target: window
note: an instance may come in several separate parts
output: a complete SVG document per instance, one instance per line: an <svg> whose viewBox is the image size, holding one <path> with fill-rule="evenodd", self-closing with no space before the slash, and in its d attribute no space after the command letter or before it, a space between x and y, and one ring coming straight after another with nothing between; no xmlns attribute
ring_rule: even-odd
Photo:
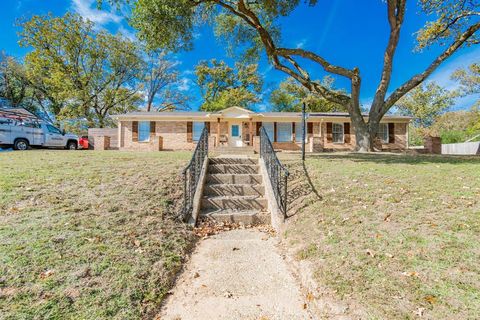
<svg viewBox="0 0 480 320"><path fill-rule="evenodd" d="M36 122L25 122L22 124L26 127L33 128L40 128L40 125Z"/></svg>
<svg viewBox="0 0 480 320"><path fill-rule="evenodd" d="M60 131L61 130L53 126L47 124L47 128L48 132L56 134L62 134L62 132Z"/></svg>
<svg viewBox="0 0 480 320"><path fill-rule="evenodd" d="M344 143L344 128L342 123L333 123L332 129L333 139L333 143Z"/></svg>
<svg viewBox="0 0 480 320"><path fill-rule="evenodd" d="M381 141L383 143L389 143L389 128L388 123L380 123L377 136Z"/></svg>
<svg viewBox="0 0 480 320"><path fill-rule="evenodd" d="M138 124L138 130L139 132L138 137L138 141L141 142L145 142L149 141L150 137L150 122L148 121L139 121Z"/></svg>
<svg viewBox="0 0 480 320"><path fill-rule="evenodd" d="M291 142L292 140L292 123L290 122L284 123L286 122L278 122L277 125L277 141L280 142Z"/></svg>
<svg viewBox="0 0 480 320"><path fill-rule="evenodd" d="M240 135L239 125L232 125L231 127L231 131L232 137L239 137Z"/></svg>
<svg viewBox="0 0 480 320"><path fill-rule="evenodd" d="M272 122L264 122L262 125L265 129L267 133L267 135L272 143L274 140L274 123Z"/></svg>
<svg viewBox="0 0 480 320"><path fill-rule="evenodd" d="M302 126L302 122L298 122L296 123L295 124L295 138L296 142L301 143L302 141L303 130ZM305 131L305 136L307 141L307 131ZM307 130L307 128L304 129Z"/></svg>
<svg viewBox="0 0 480 320"><path fill-rule="evenodd" d="M205 125L205 123L203 122L193 122L193 141L199 141L203 130Z"/></svg>
<svg viewBox="0 0 480 320"><path fill-rule="evenodd" d="M13 120L4 118L0 118L0 125L13 125Z"/></svg>

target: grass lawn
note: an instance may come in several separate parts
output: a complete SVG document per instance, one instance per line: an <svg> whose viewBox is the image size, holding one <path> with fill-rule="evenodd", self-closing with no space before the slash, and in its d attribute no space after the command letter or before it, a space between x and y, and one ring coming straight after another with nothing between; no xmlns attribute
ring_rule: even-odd
<svg viewBox="0 0 480 320"><path fill-rule="evenodd" d="M294 214L284 235L287 243L295 250L297 259L308 261L315 272L314 276L318 283L345 301L354 301L363 308L368 319L412 319L421 316L428 319L480 319L480 159L426 156L329 154L308 157L304 171L300 161L284 160L292 172L290 214Z"/></svg>
<svg viewBox="0 0 480 320"><path fill-rule="evenodd" d="M165 294L170 288L173 275L178 271L184 257L195 241L185 226L174 219L181 196L181 181L177 175L191 156L191 152L142 153L76 151L59 151L0 152L0 319L130 319L149 318L156 310Z"/></svg>

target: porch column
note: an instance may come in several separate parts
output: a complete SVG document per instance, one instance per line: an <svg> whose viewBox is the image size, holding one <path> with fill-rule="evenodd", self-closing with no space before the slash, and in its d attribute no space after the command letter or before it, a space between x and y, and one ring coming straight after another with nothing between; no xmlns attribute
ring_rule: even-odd
<svg viewBox="0 0 480 320"><path fill-rule="evenodd" d="M251 117L249 120L249 134L250 146L254 145L253 144L253 125Z"/></svg>
<svg viewBox="0 0 480 320"><path fill-rule="evenodd" d="M118 148L120 149L124 146L123 143L124 137L123 139L122 130L122 121L118 121Z"/></svg>
<svg viewBox="0 0 480 320"><path fill-rule="evenodd" d="M218 147L220 144L220 118L217 118L217 131L216 146Z"/></svg>

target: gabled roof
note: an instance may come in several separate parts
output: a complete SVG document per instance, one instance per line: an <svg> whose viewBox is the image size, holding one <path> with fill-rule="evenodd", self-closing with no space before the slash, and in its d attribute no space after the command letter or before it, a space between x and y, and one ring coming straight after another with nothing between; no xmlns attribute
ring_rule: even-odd
<svg viewBox="0 0 480 320"><path fill-rule="evenodd" d="M251 116L257 114L254 112L241 107L233 106L235 107L230 107L210 114L211 117L225 117L241 119L244 118L250 118Z"/></svg>

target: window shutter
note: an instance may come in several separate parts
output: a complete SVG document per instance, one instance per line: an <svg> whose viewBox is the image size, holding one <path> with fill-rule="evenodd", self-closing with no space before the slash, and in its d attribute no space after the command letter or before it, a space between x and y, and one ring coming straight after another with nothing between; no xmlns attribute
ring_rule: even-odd
<svg viewBox="0 0 480 320"><path fill-rule="evenodd" d="M346 144L350 144L351 140L350 133L350 123L344 123L344 141Z"/></svg>
<svg viewBox="0 0 480 320"><path fill-rule="evenodd" d="M296 138L296 123L294 122L292 122L292 141L295 142Z"/></svg>
<svg viewBox="0 0 480 320"><path fill-rule="evenodd" d="M188 121L187 124L187 142L191 143L192 141L193 143L193 123L192 121Z"/></svg>
<svg viewBox="0 0 480 320"><path fill-rule="evenodd" d="M138 142L138 121L133 121L132 124L132 142Z"/></svg>
<svg viewBox="0 0 480 320"><path fill-rule="evenodd" d="M395 124L393 123L388 123L389 139L389 143L395 143Z"/></svg>
<svg viewBox="0 0 480 320"><path fill-rule="evenodd" d="M260 129L262 125L262 122L256 122L256 136L259 136L260 134Z"/></svg>
<svg viewBox="0 0 480 320"><path fill-rule="evenodd" d="M205 127L207 128L207 132L210 133L210 131L211 127L210 122L205 122Z"/></svg>
<svg viewBox="0 0 480 320"><path fill-rule="evenodd" d="M309 122L308 124L307 122L307 133L309 134L313 134L313 123Z"/></svg>
<svg viewBox="0 0 480 320"><path fill-rule="evenodd" d="M274 122L274 141L272 142L277 142L277 122Z"/></svg>
<svg viewBox="0 0 480 320"><path fill-rule="evenodd" d="M327 122L329 123L326 123L327 137L327 142L329 142L329 143L333 142L333 124L331 122Z"/></svg>
<svg viewBox="0 0 480 320"><path fill-rule="evenodd" d="M151 121L150 124L150 136L153 137L155 136L156 130L156 123L155 121Z"/></svg>

